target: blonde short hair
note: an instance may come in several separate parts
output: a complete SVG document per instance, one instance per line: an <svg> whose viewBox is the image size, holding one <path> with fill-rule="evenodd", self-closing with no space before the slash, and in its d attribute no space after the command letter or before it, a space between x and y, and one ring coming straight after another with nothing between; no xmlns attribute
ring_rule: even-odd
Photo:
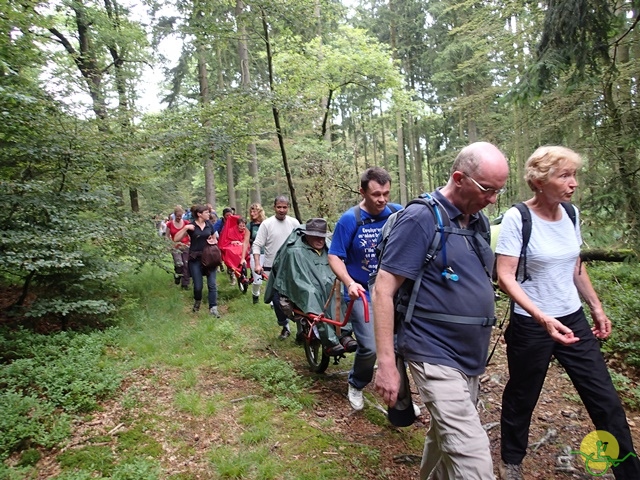
<svg viewBox="0 0 640 480"><path fill-rule="evenodd" d="M524 178L533 192L537 189L534 184L534 181L539 181L543 183L547 183L549 178L557 169L567 165L579 169L582 164L582 159L580 155L569 148L561 146L542 146L537 149L528 159L525 164L525 173Z"/></svg>
<svg viewBox="0 0 640 480"><path fill-rule="evenodd" d="M259 203L254 203L250 205L250 210L256 210L258 213L258 220L261 224L266 218L266 216L264 210L261 204ZM249 219L251 219L251 217L249 214Z"/></svg>

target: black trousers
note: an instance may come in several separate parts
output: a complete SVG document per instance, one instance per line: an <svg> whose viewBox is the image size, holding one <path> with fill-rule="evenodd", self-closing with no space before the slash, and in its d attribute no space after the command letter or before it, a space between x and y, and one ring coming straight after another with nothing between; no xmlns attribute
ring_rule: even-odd
<svg viewBox="0 0 640 480"><path fill-rule="evenodd" d="M542 326L530 317L514 314L505 333L510 378L503 393L501 423L501 455L504 462L510 464L520 464L526 453L531 417L541 391L552 355L558 360L569 376L587 410L596 430L608 431L618 442L620 460L629 452L634 452L632 439L621 402L614 387L599 346L599 342L592 332L583 310L579 310L572 314L557 319L570 328L581 341L569 346L564 346L552 340ZM640 460L632 455L613 469L616 479L640 480Z"/></svg>

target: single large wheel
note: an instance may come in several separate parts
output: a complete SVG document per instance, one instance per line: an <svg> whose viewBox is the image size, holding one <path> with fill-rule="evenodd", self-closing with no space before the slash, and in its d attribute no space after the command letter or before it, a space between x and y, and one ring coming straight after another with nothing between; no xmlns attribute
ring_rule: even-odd
<svg viewBox="0 0 640 480"><path fill-rule="evenodd" d="M331 357L325 352L320 341L313 331L309 339L309 335L310 327L308 321L302 321L303 331L306 338L304 344L305 354L311 371L315 373L324 373L328 366Z"/></svg>
<svg viewBox="0 0 640 480"><path fill-rule="evenodd" d="M246 294L248 290L249 281L248 280L246 267L241 267L240 274L237 278L237 284L240 291L244 294Z"/></svg>

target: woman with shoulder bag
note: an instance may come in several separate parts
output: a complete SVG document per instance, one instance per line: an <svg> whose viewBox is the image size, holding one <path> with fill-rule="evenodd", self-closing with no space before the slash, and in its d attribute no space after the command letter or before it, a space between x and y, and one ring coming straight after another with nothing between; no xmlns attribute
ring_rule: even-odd
<svg viewBox="0 0 640 480"><path fill-rule="evenodd" d="M218 318L220 317L218 310L217 303L216 269L204 269L201 262L202 253L207 243L212 244L217 244L217 237L212 224L209 219L210 215L209 209L203 205L194 205L191 210L193 219L193 223L184 226L174 237L174 241L180 241L184 236L188 234L190 238L189 259L189 270L193 281L194 295L194 299L193 312L198 312L201 304L203 291L203 277L206 276L207 280L209 310L210 314Z"/></svg>

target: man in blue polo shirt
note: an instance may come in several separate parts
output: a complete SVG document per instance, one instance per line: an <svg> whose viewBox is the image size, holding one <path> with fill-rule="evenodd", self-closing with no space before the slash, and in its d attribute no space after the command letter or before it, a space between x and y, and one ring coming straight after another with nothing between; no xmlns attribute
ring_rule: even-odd
<svg viewBox="0 0 640 480"><path fill-rule="evenodd" d="M432 208L421 204L413 204L404 210L392 229L382 256L373 294L378 365L375 386L388 406L396 404L401 379L394 352L394 295L406 279L421 282L413 316L397 325L397 350L408 364L415 383L431 416L430 427L426 437L419 478L461 478L477 480L494 480L493 468L488 437L482 426L476 408L479 389L479 375L484 372L494 314L494 295L490 274L493 263L493 253L484 238L453 233L445 235L446 241L434 259L429 262L421 278L417 278L434 236L437 222ZM486 229L488 223L481 216L480 210L490 203L495 203L508 178L508 165L504 156L496 146L485 142L477 142L465 147L456 158L447 184L433 193L433 197L440 203L442 215L448 215L450 226L479 232Z"/></svg>
<svg viewBox="0 0 640 480"><path fill-rule="evenodd" d="M346 302L356 299L351 315L351 325L356 337L356 341L350 336L341 337L341 342L346 351L356 353L353 365L348 378L348 398L352 407L356 410L361 410L364 406L363 390L372 380L376 358L375 341L373 329L373 316L370 310L370 322L365 324L363 303L359 298L360 292L364 291L369 301L368 284L369 274L377 270L377 258L375 249L380 231L391 213L402 209L401 205L388 203L390 194L391 178L387 171L378 167L371 167L363 173L360 180L360 192L362 199L359 204L343 213L336 225L329 251L329 265L338 278L345 286L343 298Z"/></svg>

